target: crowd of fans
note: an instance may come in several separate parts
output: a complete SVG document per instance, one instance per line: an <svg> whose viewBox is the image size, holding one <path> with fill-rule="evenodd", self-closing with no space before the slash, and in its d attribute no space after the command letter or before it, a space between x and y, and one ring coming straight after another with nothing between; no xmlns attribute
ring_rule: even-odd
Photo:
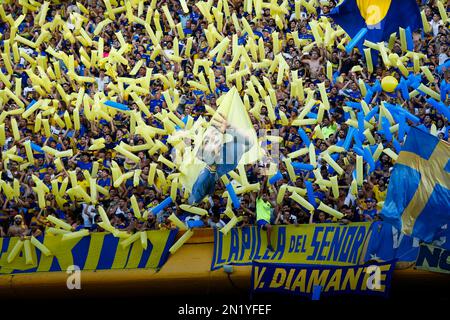
<svg viewBox="0 0 450 320"><path fill-rule="evenodd" d="M34 132L36 118L35 113L27 118L11 115L4 118L6 136L0 163L1 180L11 184L16 178L20 184L20 197L8 199L3 191L0 195L0 236L40 236L51 223L45 217L53 215L67 222L76 230L87 228L92 231L103 231L97 224L101 220L97 207L102 205L114 227L132 232L139 230L169 229L174 227L168 218L173 212L190 227L222 228L229 219L224 213L227 199L221 196L226 188L219 180L214 196L199 205L210 213L206 216L192 215L180 209L179 205L185 202L180 191L172 205L154 215L150 209L168 197L169 190L157 180L153 186L147 183L151 163L158 163L158 168L168 175L176 171L157 161L159 154L171 159L172 147L168 142L166 152L162 149L152 155L145 151L136 152L141 162L133 163L112 149L122 141L132 146L146 143L140 135L130 133L131 120L126 113L118 112L112 121L91 121L80 111L81 130L67 129L50 120L51 136L46 136L44 131ZM44 41L35 49L18 42L18 49L36 59L42 56L50 65L55 61L61 65L62 87L67 94L80 91L81 85L67 74L67 67L45 51L50 46L58 52L74 55L76 71L79 75L96 78L94 83L85 83L85 92L92 97L98 90L108 94L110 86L118 77L144 77L148 66L153 74L173 72L180 95L180 102L175 114L181 119L204 117L209 119L205 104L216 110L216 99L231 88L227 85L225 68L233 59L232 47L228 48L220 61L212 60L217 90L209 94L191 87L187 81L195 79L193 72L195 59L206 59L210 49L205 32L209 24L193 1L187 1L190 13L184 13L178 0L157 0L157 9L167 4L175 24L181 23L186 38L179 39L181 62L171 60L176 31L171 29L165 15L161 14L162 39L160 43L163 53L152 57L154 47L145 28L139 24L128 21L126 12L117 13L115 20L105 26L98 36L94 35L95 27L108 16L103 0L77 0L89 11L89 15L84 14L74 0L50 4L45 20L52 21L58 14L73 31L69 13L77 12L87 19L82 28L94 40L104 38L104 56L121 46L115 33L120 30L126 42L130 44L130 51L123 54L129 66L118 64L116 75L97 65L89 67L81 61L83 44L78 41L71 43L60 29L52 31L50 41ZM245 11L243 0L229 0L230 12L248 20L256 38L263 38L266 59L275 59L272 36L276 31L282 44L281 51L291 70L297 70L305 87L315 91L319 101L318 83L325 82L331 109L325 112L321 128L324 139L319 139L314 132L315 125L303 126L318 153L344 139L349 129L343 108L347 101L360 101L362 97L358 83L358 78L371 85L389 74L400 80L401 73L396 69L389 69L379 60L372 75L368 73L362 54L355 49L349 54L336 47L341 38L336 39L332 50L316 45L307 53L293 43L292 32L297 31L301 39L313 40L309 22L329 13L337 1L318 1L317 15L309 13L303 7L300 20L294 15L294 1L288 1L291 10L284 18L285 29L280 29L269 9L264 9L260 19ZM386 195L390 176L394 161L386 154L381 155L374 171L366 176L362 186L353 195L350 189L356 156L349 152L341 154L337 162L345 171L339 178L339 198L334 198L331 192L314 183L314 192L317 199L343 213L345 223L376 220ZM314 182L314 175L305 171L299 173L295 182L289 181L284 162L279 160L279 168L285 177L274 185L259 191L240 195L240 207L234 214L244 217L237 226L255 225L262 217L272 224L301 224L333 222L333 217L319 210L311 214L286 194L280 204L276 200L280 185L287 184L303 188L308 179ZM290 153L305 147L296 126L281 124L279 111L283 111L291 124L303 109L304 103L290 94L290 78L286 77L281 85L276 85L277 73L270 73L267 67L251 71L262 82L267 77L276 91L276 121L270 121L267 108L262 107L259 118L249 114L255 129L277 130L282 138L280 146L280 160L284 159ZM431 33L414 33L414 50L427 56L424 64L433 72L436 82L426 84L438 92L443 78L448 82L450 72L438 73L435 69L449 58L449 31L439 14L435 1L424 1L421 5L431 26ZM92 171L94 162L99 162L97 184L107 189L110 195L99 194L99 201L96 205L73 199L66 195L62 204L51 192L45 195L46 208L39 208L33 175L38 176L51 191L53 181L62 182L70 170L76 170L78 184L88 191L89 184L82 170ZM420 94L406 102L399 92L374 94L371 105L386 101L400 104L417 117L429 129L434 125L440 138L449 141L448 120L431 108ZM66 103L56 89L44 97L34 88L28 73L31 64L21 57L19 62L11 59L14 73L10 80L13 85L18 78L22 85L20 99L27 106L31 101L46 98L59 100L56 113L62 118L66 110L73 112L73 105ZM35 163L26 167L10 158L5 166L5 152L16 146L18 155L26 159L24 144L26 140L61 151L73 149L73 157L63 159L64 170L57 170L53 155L46 153L34 153ZM141 97L153 116L142 116L148 124L158 128L164 128L156 114L168 108L163 93L167 85L159 79L153 79L150 84L151 91ZM4 12L15 20L24 13L25 17L17 29L17 33L33 42L39 37L40 28L35 19L36 12L25 11L18 1L7 1L3 5ZM142 169L139 185L133 186L133 179L128 180L117 188L113 186L111 163L114 159L124 171ZM265 187L267 179L262 162L244 166L249 183L260 183ZM249 35L236 29L231 19L224 19L220 34L230 38L237 33L239 43L244 45ZM11 32L11 25L6 21L0 21L0 50L5 53L5 43ZM140 210L149 212L147 219L139 219L134 216L130 201L132 195L136 196ZM317 165L324 180L330 177L329 165L319 157ZM326 61L331 62L339 77L331 82L326 75ZM94 151L89 150L92 139L105 138L105 148ZM129 96L121 95L118 100L135 110L139 108ZM0 105L1 113L17 108L17 102L11 100ZM11 121L13 117L17 120L21 141L14 140ZM184 55L188 36L193 38L191 56ZM144 63L135 76L130 76L130 70L143 58ZM389 146L384 137L374 132L375 140ZM4 59L0 59L0 68L3 74L7 73ZM399 40L395 43L393 51L402 54ZM146 0L143 7L144 17L151 2ZM299 161L309 163L309 155L300 156ZM167 136L159 135L155 138L165 143ZM0 81L0 90L6 89L6 84ZM92 48L84 47L89 56Z"/></svg>

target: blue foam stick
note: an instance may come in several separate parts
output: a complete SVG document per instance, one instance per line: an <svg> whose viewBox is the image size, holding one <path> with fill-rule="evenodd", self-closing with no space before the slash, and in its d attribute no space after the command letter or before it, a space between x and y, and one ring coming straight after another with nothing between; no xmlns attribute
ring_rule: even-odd
<svg viewBox="0 0 450 320"><path fill-rule="evenodd" d="M114 101L108 100L104 102L105 105L110 107L115 108L119 110L125 111L129 111L130 109L129 107L125 105Z"/></svg>
<svg viewBox="0 0 450 320"><path fill-rule="evenodd" d="M156 215L157 214L173 202L173 200L170 196L157 205L155 207L151 208L151 212Z"/></svg>
<svg viewBox="0 0 450 320"><path fill-rule="evenodd" d="M364 140L365 136L364 135L365 128L364 115L365 114L361 111L357 113L358 126L359 138L362 140Z"/></svg>
<svg viewBox="0 0 450 320"><path fill-rule="evenodd" d="M379 106L375 106L371 111L369 111L365 117L365 120L368 121L375 116L376 113L377 115L379 108Z"/></svg>
<svg viewBox="0 0 450 320"><path fill-rule="evenodd" d="M279 170L276 174L269 179L269 183L272 185L274 184L283 178L283 177L280 171Z"/></svg>
<svg viewBox="0 0 450 320"><path fill-rule="evenodd" d="M333 73L333 84L336 83L337 79L340 75L340 73L341 72L337 71Z"/></svg>
<svg viewBox="0 0 450 320"><path fill-rule="evenodd" d="M450 66L450 60L447 60L446 62L440 65L436 68L437 72L440 74L444 72L444 69L448 69Z"/></svg>
<svg viewBox="0 0 450 320"><path fill-rule="evenodd" d="M307 146L308 148L311 143L310 139L308 137L305 132L302 128L299 128L298 131L298 133L300 137L306 146Z"/></svg>
<svg viewBox="0 0 450 320"><path fill-rule="evenodd" d="M393 143L395 150L398 153L396 154L400 153L401 149L401 145L399 141L394 138L393 139Z"/></svg>
<svg viewBox="0 0 450 320"><path fill-rule="evenodd" d="M354 136L353 134L353 137L356 147L362 148L362 142L360 138L359 137L359 136L355 130Z"/></svg>
<svg viewBox="0 0 450 320"><path fill-rule="evenodd" d="M406 131L406 118L404 113L400 113L399 115L399 119L398 124L399 122L398 139L401 141L403 141Z"/></svg>
<svg viewBox="0 0 450 320"><path fill-rule="evenodd" d="M375 92L380 92L382 91L381 82L377 79L372 87L372 91Z"/></svg>
<svg viewBox="0 0 450 320"><path fill-rule="evenodd" d="M33 99L27 106L26 109L27 110L33 106L37 101Z"/></svg>
<svg viewBox="0 0 450 320"><path fill-rule="evenodd" d="M371 87L370 89L368 89L365 98L364 96L364 100L368 105L371 101L373 96L373 92Z"/></svg>
<svg viewBox="0 0 450 320"><path fill-rule="evenodd" d="M409 98L409 93L407 84L406 80L403 79L405 78L402 78L398 86L402 95L402 96L404 100L409 101L410 97Z"/></svg>
<svg viewBox="0 0 450 320"><path fill-rule="evenodd" d="M314 170L314 166L310 164L303 163L296 161L291 163L294 169L299 170L303 170L310 171Z"/></svg>
<svg viewBox="0 0 450 320"><path fill-rule="evenodd" d="M400 109L399 112L404 114L407 119L415 123L419 123L420 121L420 119L416 116L412 114L408 111L405 109Z"/></svg>
<svg viewBox="0 0 450 320"><path fill-rule="evenodd" d="M449 84L448 86L444 78L441 83L440 88L441 101L446 101L446 99L447 93L449 89Z"/></svg>
<svg viewBox="0 0 450 320"><path fill-rule="evenodd" d="M450 119L450 112L449 108L442 103L442 102L440 103L433 99L434 98L430 98L425 101L431 105L440 113L445 117L448 119Z"/></svg>
<svg viewBox="0 0 450 320"><path fill-rule="evenodd" d="M417 89L420 84L422 79L421 75L417 75L417 76L413 74L410 74L407 81L409 86L413 88L413 89Z"/></svg>
<svg viewBox="0 0 450 320"><path fill-rule="evenodd" d="M392 133L390 131L390 124L388 119L384 117L383 116L382 123L382 130L385 137L387 141L392 141Z"/></svg>
<svg viewBox="0 0 450 320"><path fill-rule="evenodd" d="M319 285L314 285L313 288L312 297L311 299L315 301L321 300L320 299L320 298L322 287Z"/></svg>
<svg viewBox="0 0 450 320"><path fill-rule="evenodd" d="M233 207L236 209L240 208L240 202L231 183L228 183L226 186L226 188L231 199L233 204Z"/></svg>
<svg viewBox="0 0 450 320"><path fill-rule="evenodd" d="M366 34L367 34L368 30L367 28L362 28L351 40L346 46L345 48L347 53L350 53L353 49L363 38Z"/></svg>
<svg viewBox="0 0 450 320"><path fill-rule="evenodd" d="M352 141L354 134L356 130L354 127L350 127L348 131L347 135L342 146L345 150L348 150Z"/></svg>
<svg viewBox="0 0 450 320"><path fill-rule="evenodd" d="M32 142L30 142L30 145L33 150L40 153L44 153L44 150L38 145Z"/></svg>
<svg viewBox="0 0 450 320"><path fill-rule="evenodd" d="M307 195L308 201L310 204L314 206L314 208L317 208L317 204L315 200L315 194L314 196L313 186L311 182L310 181L306 181L305 183L307 191Z"/></svg>
<svg viewBox="0 0 450 320"><path fill-rule="evenodd" d="M360 148L355 146L354 148L353 146L353 150L357 155L364 156L364 151Z"/></svg>
<svg viewBox="0 0 450 320"><path fill-rule="evenodd" d="M364 153L363 157L365 161L369 164L369 173L373 172L375 168L375 163L369 148L365 147L367 148L364 148Z"/></svg>
<svg viewBox="0 0 450 320"><path fill-rule="evenodd" d="M353 108L354 109L360 110L362 109L361 104L361 103L349 101L345 102L345 104L349 107Z"/></svg>
<svg viewBox="0 0 450 320"><path fill-rule="evenodd" d="M407 45L407 50L409 51L413 51L414 49L413 39L410 27L408 27L405 29L405 33Z"/></svg>
<svg viewBox="0 0 450 320"><path fill-rule="evenodd" d="M309 112L307 115L307 117L313 119L317 119L318 115L317 114L313 112Z"/></svg>

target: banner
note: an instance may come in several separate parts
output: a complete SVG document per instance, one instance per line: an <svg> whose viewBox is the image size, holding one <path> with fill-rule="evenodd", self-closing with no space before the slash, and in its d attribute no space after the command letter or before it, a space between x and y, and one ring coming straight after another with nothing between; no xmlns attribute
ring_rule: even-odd
<svg viewBox="0 0 450 320"><path fill-rule="evenodd" d="M419 253L416 263L416 268L419 269L443 273L450 273L450 251L432 245L421 243Z"/></svg>
<svg viewBox="0 0 450 320"><path fill-rule="evenodd" d="M0 274L23 273L62 271L73 265L77 266L82 270L98 270L144 268L160 268L166 261L177 232L176 230L156 230L147 232L147 249L143 248L141 241L136 241L124 248L121 243L122 240L109 233L93 233L81 238L62 241L62 235L54 235L49 233L37 238L42 243L50 250L51 256L46 256L33 246L28 247L29 251L27 255L24 248L12 261L8 262L8 258L15 247L20 238L0 238Z"/></svg>
<svg viewBox="0 0 450 320"><path fill-rule="evenodd" d="M419 239L405 234L396 229L395 227L388 223L381 221L377 221L372 223L369 233L367 249L365 255L364 262L375 260L378 261L388 261L396 259L400 262L408 262L412 264L416 261L419 251Z"/></svg>
<svg viewBox="0 0 450 320"><path fill-rule="evenodd" d="M232 228L227 236L215 229L214 251L211 270L215 270L227 264L244 265L250 265L254 259L262 262L341 265L354 265L359 263L360 256L369 231L370 223L356 223L349 225L330 224L274 226L271 235L275 251L271 252L267 250L267 232L258 227Z"/></svg>
<svg viewBox="0 0 450 320"><path fill-rule="evenodd" d="M367 265L347 266L331 266L311 265L281 264L263 263L255 261L253 262L251 282L253 292L285 293L292 295L308 296L312 295L314 290L319 286L320 294L325 296L329 295L350 294L366 295L387 296L389 291L390 284L395 266L395 261Z"/></svg>

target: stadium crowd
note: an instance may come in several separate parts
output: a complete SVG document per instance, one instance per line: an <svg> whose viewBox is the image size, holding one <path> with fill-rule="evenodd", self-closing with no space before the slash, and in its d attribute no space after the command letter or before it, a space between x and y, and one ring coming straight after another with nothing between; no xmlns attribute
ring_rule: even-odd
<svg viewBox="0 0 450 320"><path fill-rule="evenodd" d="M93 99L97 92L114 93L120 102L135 110L139 110L138 104L122 89L117 95L117 79L123 77L144 78L149 67L153 74L172 75L180 96L175 115L186 124L188 118L211 118L206 106L217 109L217 99L231 88L226 69L232 62L234 56L231 44L219 60L209 58L208 26L210 22L193 1L186 1L190 12L185 13L179 1L169 0L144 1L141 9L133 10L144 19L153 1L158 9L167 5L175 26L181 23L182 33L161 13L159 19L162 33L159 55L146 28L141 24L129 21L126 10L117 12L114 20L95 33L97 26L110 15L103 0L70 0L50 3L44 18L35 16L40 12L25 11L19 1L3 2L3 16L10 16L14 22L24 13L24 19L13 29L10 20L0 19L0 49L3 54L0 60L0 69L5 76L11 63L13 71L8 83L0 80L0 91L19 86L18 101L11 99L0 103L5 134L0 163L2 190L18 181L21 197L8 197L5 191L0 193L0 236L40 236L51 223L45 217L53 215L67 222L76 230L102 231L98 206L103 206L113 227L131 232L175 227L168 218L173 212L190 227L222 228L230 220L225 213L227 200L221 195L227 190L220 179L212 197L198 206L208 211L210 215L198 216L181 210L179 205L186 202L181 189L173 203L156 214L149 210L169 196L169 187L159 177L151 186L147 181L152 162L167 176L178 171L158 161L159 155L171 160L175 152L166 133L158 133L154 138L167 146L153 153L142 150L134 153L141 159L136 163L113 149L122 142L132 146L144 145L147 141L133 130L134 122L127 113L117 111L111 121L104 119L92 121L84 110L86 104L79 105L80 129L76 130L64 124L65 114L73 114L74 105L66 101L62 94L75 96L82 90ZM281 22L272 15L270 8L264 8L260 17L255 19L255 7L250 14L242 0L229 0L229 11L239 19L247 19L256 40L263 39L265 57L272 61L280 51L291 71L297 70L305 89L309 88L316 99L320 100L318 84L324 82L330 106L325 112L318 133L315 124L301 126L316 148L318 168L323 179L330 179L332 169L319 153L345 139L349 129L345 107L347 101L359 102L363 97L359 84L359 79L370 85L390 74L400 80L401 74L397 68L387 68L380 57L373 73L369 73L363 57L356 47L349 55L338 45L345 35L336 38L331 49L319 44L305 49L295 44L292 34L296 31L300 40L314 41L309 22L321 20L336 5L336 1L317 1L316 14L301 8L300 20L294 12L295 1L287 1L290 9ZM305 189L305 181L316 181L312 171L298 171L296 181L290 181L284 160L289 154L305 147L297 126L292 125L304 108L305 102L291 95L291 75L284 77L281 84L277 85L277 73L270 71L270 64L266 67L254 68L250 75L243 75L244 83L254 76L264 85L265 76L276 91L275 121L271 120L268 108L263 105L257 114L249 113L254 129L277 132L281 136L279 169L284 177L273 185L267 185L266 164L261 161L244 166L249 184L260 182L261 190L239 194L240 208L233 213L243 217L238 226L255 225L261 218L272 224L300 224L333 222L335 218L317 208L312 214L291 198L288 190L279 202L277 196L281 186L285 184ZM338 177L339 195L334 197L331 190L313 182L314 198L345 214L341 223L376 220L386 196L390 174L395 161L384 152L380 156L375 167L353 194L351 188L356 161L355 152L342 152L336 161L345 171ZM434 83L423 82L438 93L441 80L449 81L450 71L438 73L437 68L449 59L449 27L442 21L435 1L422 1L421 6L431 27L431 33L414 33L414 51L426 55L423 65L428 66L434 77ZM420 119L420 123L446 141L450 141L448 120L429 106L424 96L419 95L405 101L399 91L375 93L369 106L377 105L382 101L399 104ZM45 193L45 208L39 207L35 176L50 190L70 176L68 172L75 170L77 183L88 193L90 181L82 170L92 171L97 161L98 167L95 182L109 192L98 194L98 203L94 204L63 194ZM79 15L84 32L94 41L104 38L103 57L115 56L122 45L118 30L129 47L122 54L128 64L118 63L113 70L103 63L88 63L84 57L91 55L96 46L86 46L78 37L72 42L66 30L75 34ZM147 125L162 129L166 127L157 114L169 108L163 92L168 89L164 77L152 77L149 93L139 95L151 114L142 116ZM30 76L31 64L28 57L49 66L60 65L61 78L55 80L62 85L63 93L54 86L47 91L37 87ZM26 106L41 99L55 99L58 103L53 104L55 116L49 117L49 136L44 124L36 132L37 112L25 117L8 111L16 110L20 101ZM197 80L196 59L210 59L215 81L215 90L209 93L193 87L188 81ZM71 157L61 157L62 171L51 152L34 152L34 163L25 166L27 139L42 147L47 146L61 152L73 150ZM40 18L50 22L60 18L68 27L48 29L50 36L34 48L17 39L18 35L35 43L41 34ZM238 45L246 45L249 36L245 30L237 30L232 20L225 18L217 33L231 40L237 34ZM112 160L119 165L123 173L140 169L139 183L135 184L132 177L115 188L112 173ZM75 82L69 67L49 51L50 46L57 53L73 55L75 72L81 77L95 77L95 82ZM130 200L133 194L136 198L141 212L149 211L145 220L134 215ZM374 130L373 135L376 142L395 150L391 142ZM94 139L104 138L104 147L90 151ZM331 81L327 76L327 62L331 62L335 76ZM402 55L400 40L396 40L392 52ZM273 34L278 36L282 47L274 49ZM296 159L309 164L310 159L307 152ZM6 155L11 148L23 161ZM286 115L289 125L281 123L280 110ZM15 138L13 120L17 123L20 139ZM192 39L190 54L186 54L188 39ZM20 58L12 58L16 43ZM14 31L16 39L12 44L8 40ZM153 18L150 24L154 30L158 29ZM137 73L130 71L139 63ZM251 107L256 102L249 96ZM197 71L209 71L200 66Z"/></svg>

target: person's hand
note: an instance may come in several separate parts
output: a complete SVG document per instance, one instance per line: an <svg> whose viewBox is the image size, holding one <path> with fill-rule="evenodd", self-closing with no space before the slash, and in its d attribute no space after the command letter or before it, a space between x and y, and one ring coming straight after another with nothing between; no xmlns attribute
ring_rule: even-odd
<svg viewBox="0 0 450 320"><path fill-rule="evenodd" d="M229 126L228 121L227 123L226 117L222 114L218 112L217 112L213 118L211 120L211 125L215 126L220 132L224 133Z"/></svg>

